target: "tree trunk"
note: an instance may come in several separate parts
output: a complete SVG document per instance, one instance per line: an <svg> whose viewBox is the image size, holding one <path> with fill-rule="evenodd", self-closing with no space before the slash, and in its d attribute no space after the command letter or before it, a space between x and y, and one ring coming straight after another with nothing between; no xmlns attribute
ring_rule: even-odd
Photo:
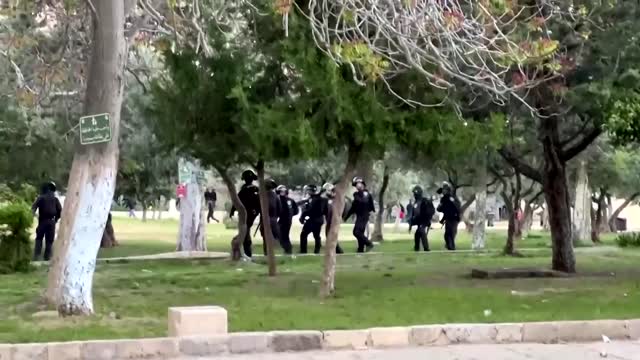
<svg viewBox="0 0 640 360"><path fill-rule="evenodd" d="M327 236L324 261L323 273L320 291L320 296L325 298L335 294L336 258L336 246L338 242L339 231L342 223L342 216L345 205L345 195L356 169L356 165L361 150L350 146L347 162L341 178L336 187L336 194L332 205L333 207L331 225Z"/></svg>
<svg viewBox="0 0 640 360"><path fill-rule="evenodd" d="M276 276L277 272L274 244L274 240L270 222L269 209L269 203L268 190L266 189L264 167L264 160L259 160L256 168L259 184L259 193L261 212L261 219L263 230L263 240L266 244L268 268L268 276Z"/></svg>
<svg viewBox="0 0 640 360"><path fill-rule="evenodd" d="M586 164L583 160L579 167L577 176L574 211L573 216L573 244L585 244L591 242L591 210L592 204L591 193L589 185Z"/></svg>
<svg viewBox="0 0 640 360"><path fill-rule="evenodd" d="M118 244L115 236L113 227L112 222L112 218L111 214L109 214L103 234L100 246L102 248L111 248L117 246Z"/></svg>
<svg viewBox="0 0 640 360"><path fill-rule="evenodd" d="M378 201L379 205L379 209L376 215L373 234L372 237L372 241L379 242L383 242L383 234L384 212L384 196L386 191L388 187L390 176L389 172L389 167L385 164L383 174L382 185L379 191L379 197Z"/></svg>
<svg viewBox="0 0 640 360"><path fill-rule="evenodd" d="M237 194L235 184L225 168L217 167L216 168L226 186L232 203L238 213L238 230L237 235L232 238L231 245L231 257L233 261L239 261L242 257L242 243L246 236L247 230L247 212L245 208Z"/></svg>
<svg viewBox="0 0 640 360"><path fill-rule="evenodd" d="M147 222L148 206L149 205L145 202L147 201L141 201L142 211L142 222Z"/></svg>
<svg viewBox="0 0 640 360"><path fill-rule="evenodd" d="M608 223L609 227L612 232L616 232L618 231L617 227L617 223L616 221L617 219L620 215L623 210L640 195L640 193L635 193L637 194L633 194L624 201L616 210L612 212L610 218L608 219Z"/></svg>
<svg viewBox="0 0 640 360"><path fill-rule="evenodd" d="M524 216L522 224L520 226L521 233L523 238L529 237L528 236L528 235L532 228L533 223L533 219L535 210L530 201L525 204L524 211Z"/></svg>
<svg viewBox="0 0 640 360"><path fill-rule="evenodd" d="M206 237L205 233L206 227L206 218L203 206L203 195L201 187L194 178L191 182L186 184L186 195L180 200L180 227L177 242L176 251L207 251Z"/></svg>
<svg viewBox="0 0 640 360"><path fill-rule="evenodd" d="M590 210L592 222L591 237L592 242L595 243L600 243L599 230L598 232L599 227L599 223L598 216L599 209L594 211L593 206L592 206Z"/></svg>
<svg viewBox="0 0 640 360"><path fill-rule="evenodd" d="M504 254L512 256L516 254L515 248L516 224L516 219L515 212L513 206L511 197L507 195L507 194L504 190L501 195L506 208L508 219L508 227L507 238L504 250Z"/></svg>
<svg viewBox="0 0 640 360"><path fill-rule="evenodd" d="M475 209L472 243L472 250L483 250L486 246L486 233L485 229L486 223L487 189L486 173L487 171L485 161L482 161L478 168L479 172L476 178Z"/></svg>
<svg viewBox="0 0 640 360"><path fill-rule="evenodd" d="M543 177L543 188L547 205L548 205L552 244L552 270L574 273L576 263L573 249L571 220L570 199L566 176L566 163L561 159L559 150L559 133L558 124L560 120L554 116L540 118L540 129L543 146L544 164L542 173Z"/></svg>
<svg viewBox="0 0 640 360"><path fill-rule="evenodd" d="M548 206L545 201L545 203L543 208L542 219L542 229L545 231L550 231L549 219Z"/></svg>
<svg viewBox="0 0 640 360"><path fill-rule="evenodd" d="M473 231L473 223L469 220L467 212L468 209L475 200L477 195L473 194L470 198L465 201L461 206L460 213L462 220L465 225L465 230L470 233L474 232Z"/></svg>
<svg viewBox="0 0 640 360"><path fill-rule="evenodd" d="M123 1L101 0L92 1L96 11L93 20L92 47L84 106L84 114L94 114L109 113L112 138L108 143L85 146L77 145L69 177L68 190L57 240L54 247L54 254L48 280L47 299L54 304L61 316L88 315L94 313L92 294L93 277L97 256L113 198L117 171L120 118L124 88L124 73L127 57L127 48L124 36L124 5Z"/></svg>

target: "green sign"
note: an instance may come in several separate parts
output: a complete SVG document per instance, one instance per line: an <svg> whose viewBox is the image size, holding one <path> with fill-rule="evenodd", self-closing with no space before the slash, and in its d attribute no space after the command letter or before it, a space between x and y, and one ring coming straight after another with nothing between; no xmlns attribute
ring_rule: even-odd
<svg viewBox="0 0 640 360"><path fill-rule="evenodd" d="M103 143L111 141L111 131L109 114L103 114L91 115L80 118L80 144L85 145Z"/></svg>
<svg viewBox="0 0 640 360"><path fill-rule="evenodd" d="M194 164L191 162L182 158L179 159L178 169L179 183L182 184L191 183L194 178Z"/></svg>

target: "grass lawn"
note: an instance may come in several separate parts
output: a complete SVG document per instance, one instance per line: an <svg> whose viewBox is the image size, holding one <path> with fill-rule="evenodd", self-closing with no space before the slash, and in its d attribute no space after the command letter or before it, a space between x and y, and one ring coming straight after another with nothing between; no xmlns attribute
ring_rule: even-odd
<svg viewBox="0 0 640 360"><path fill-rule="evenodd" d="M337 297L322 302L318 296L322 257L279 258L279 275L274 278L265 277L266 266L255 263L233 264L225 260L173 260L99 264L93 285L97 316L81 319L60 319L43 310L39 300L46 283L46 268L27 274L0 276L0 342L28 342L166 336L167 308L171 306L220 305L229 310L230 331L251 331L285 329L339 329L453 322L489 322L640 317L640 251L605 248L578 251L579 276L569 278L500 280L473 280L468 277L471 268L526 267L547 267L550 262L550 250L530 251L525 258L502 257L494 253L400 253L412 249L406 233L380 246L384 253L340 256L338 260ZM172 250L175 231L170 222L135 226L118 220L115 227L123 246L104 256ZM209 245L225 251L228 234L211 225ZM497 231L491 235L490 246L499 249L505 234ZM549 240L540 234L521 243L544 246ZM468 248L467 234L461 234L460 248ZM440 235L433 235L434 247L441 247ZM143 237L136 233L147 226ZM491 310L491 316L483 315L486 309ZM349 243L344 247L351 248L356 244Z"/></svg>
<svg viewBox="0 0 640 360"><path fill-rule="evenodd" d="M116 237L122 246L110 249L104 249L100 251L99 257L106 258L154 254L175 251L178 228L178 222L174 220L150 221L143 223L139 220L122 218L113 218ZM384 236L387 241L377 246L375 251L390 252L405 252L413 250L413 235L408 233L405 224L400 230L394 233L393 228L386 228ZM229 252L231 239L236 233L235 229L227 229L221 224L210 224L207 228L208 251ZM519 242L515 245L520 248L548 248L550 244L549 235L533 231L528 238ZM352 233L353 224L343 224L341 228L340 239L346 252L355 252L357 246ZM494 230L489 229L487 235L487 247L492 250L502 250L506 239L506 231ZM431 250L444 250L443 230L436 224L429 234ZM457 240L458 249L471 249L471 237L461 226ZM291 233L291 238L294 245L294 251L300 249L298 245L301 228L300 224L294 224ZM251 234L254 241L255 254L262 254L262 240L259 233L254 237L255 225ZM604 235L602 244L613 245L613 237ZM309 239L310 248L313 249L313 238L310 234Z"/></svg>

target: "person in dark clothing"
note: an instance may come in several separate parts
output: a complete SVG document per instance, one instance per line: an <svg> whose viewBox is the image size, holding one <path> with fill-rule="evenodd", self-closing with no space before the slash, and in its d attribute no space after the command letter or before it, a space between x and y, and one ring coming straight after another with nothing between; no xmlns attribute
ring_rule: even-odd
<svg viewBox="0 0 640 360"><path fill-rule="evenodd" d="M406 207L405 221L408 223L412 217L413 205L413 199L410 199L410 200Z"/></svg>
<svg viewBox="0 0 640 360"><path fill-rule="evenodd" d="M413 207L412 216L409 221L409 233L413 226L418 226L414 235L414 251L420 251L420 244L422 244L424 251L430 251L428 240L428 234L433 216L435 213L435 209L431 200L423 196L423 189L419 186L415 186L413 192L415 201Z"/></svg>
<svg viewBox="0 0 640 360"><path fill-rule="evenodd" d="M278 222L280 233L280 242L286 254L292 254L292 246L290 238L290 231L292 224L292 218L299 213L299 208L295 201L288 196L288 191L287 186L281 185L276 188L276 193L278 194L280 202L280 212Z"/></svg>
<svg viewBox="0 0 640 360"><path fill-rule="evenodd" d="M325 236L328 240L328 235L331 227L333 212L333 201L335 197L335 187L332 183L327 183L323 185L324 195L327 200L327 206L328 206L327 210L325 232ZM339 241L336 244L336 254L343 254L344 252L340 246Z"/></svg>
<svg viewBox="0 0 640 360"><path fill-rule="evenodd" d="M36 234L35 245L33 258L34 262L39 260L42 252L43 238L45 242L44 260L49 261L51 257L53 244L55 236L55 232L56 224L61 217L62 207L59 200L55 197L56 185L52 181L42 186L41 194L36 200L32 206L32 212L35 214L37 210L38 214L38 224Z"/></svg>
<svg viewBox="0 0 640 360"><path fill-rule="evenodd" d="M269 212L269 222L271 229L272 235L275 241L282 243L280 239L280 233L279 229L278 218L282 211L281 207L281 203L279 197L276 193L275 190L277 186L276 182L272 179L267 179L265 183L267 191ZM266 239L264 233L264 226L261 220L260 227L260 232L263 239L263 252L266 257L267 254L267 244ZM286 253L287 248L283 247Z"/></svg>
<svg viewBox="0 0 640 360"><path fill-rule="evenodd" d="M442 218L440 222L444 224L445 228L444 241L445 239L445 245L447 249L452 251L456 249L455 242L459 223L461 218L460 215L460 205L459 201L452 192L449 183L444 182L442 187L437 191L441 196L440 202L438 206L437 211L443 214Z"/></svg>
<svg viewBox="0 0 640 360"><path fill-rule="evenodd" d="M370 193L365 189L366 185L363 179L359 177L353 177L352 184L357 190L353 195L353 201L351 206L344 218L345 222L351 215L356 214L356 219L353 231L353 235L356 237L358 244L358 253L365 252L365 246L367 252L373 249L374 246L372 242L366 237L365 232L369 221L370 213L375 211L373 199Z"/></svg>
<svg viewBox="0 0 640 360"><path fill-rule="evenodd" d="M327 199L323 198L318 190L316 185L307 185L306 189L309 196L305 203L300 218L300 222L304 225L300 237L300 254L307 254L307 249L308 235L312 233L315 241L314 252L315 254L319 254L321 249L321 229L328 212L328 208Z"/></svg>
<svg viewBox="0 0 640 360"><path fill-rule="evenodd" d="M214 213L217 197L216 191L213 189L209 188L205 191L204 195L206 203L208 208L207 223L209 223L211 219L212 219L218 223L219 223L219 220L215 218Z"/></svg>
<svg viewBox="0 0 640 360"><path fill-rule="evenodd" d="M246 220L247 232L245 238L243 241L243 248L246 256L251 257L252 255L252 249L251 228L260 213L259 188L252 183L257 180L257 175L251 170L245 170L242 174L242 180L245 182L238 193L238 196L245 208L247 213L247 222ZM236 210L233 206L230 212L230 217L233 217Z"/></svg>

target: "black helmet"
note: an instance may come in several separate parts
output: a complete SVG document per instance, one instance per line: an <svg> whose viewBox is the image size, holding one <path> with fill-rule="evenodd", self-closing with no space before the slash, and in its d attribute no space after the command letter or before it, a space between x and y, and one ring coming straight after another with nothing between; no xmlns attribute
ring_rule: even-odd
<svg viewBox="0 0 640 360"><path fill-rule="evenodd" d="M335 190L335 186L331 183L325 183L322 187L325 192L329 193L334 191Z"/></svg>
<svg viewBox="0 0 640 360"><path fill-rule="evenodd" d="M268 190L272 190L276 189L277 185L277 184L275 180L270 178L265 181L265 185L267 189Z"/></svg>
<svg viewBox="0 0 640 360"><path fill-rule="evenodd" d="M56 192L57 188L56 183L52 181L49 181L46 185L47 189L52 192Z"/></svg>
<svg viewBox="0 0 640 360"><path fill-rule="evenodd" d="M306 193L310 195L314 195L318 193L318 190L316 185L312 184L308 185L305 185L304 189Z"/></svg>
<svg viewBox="0 0 640 360"><path fill-rule="evenodd" d="M279 185L278 187L277 185L276 192L279 193L285 193L285 195L288 191L287 187L284 185Z"/></svg>
<svg viewBox="0 0 640 360"><path fill-rule="evenodd" d="M363 178L358 176L357 176L352 179L352 186L356 186L357 183L361 183L366 186L366 184Z"/></svg>
<svg viewBox="0 0 640 360"><path fill-rule="evenodd" d="M248 182L254 181L258 179L256 174L250 169L248 169L244 171L243 172L241 176L241 177L243 181L250 181Z"/></svg>
<svg viewBox="0 0 640 360"><path fill-rule="evenodd" d="M418 185L417 185L413 188L412 192L415 194L413 195L422 195L423 193L423 189Z"/></svg>

